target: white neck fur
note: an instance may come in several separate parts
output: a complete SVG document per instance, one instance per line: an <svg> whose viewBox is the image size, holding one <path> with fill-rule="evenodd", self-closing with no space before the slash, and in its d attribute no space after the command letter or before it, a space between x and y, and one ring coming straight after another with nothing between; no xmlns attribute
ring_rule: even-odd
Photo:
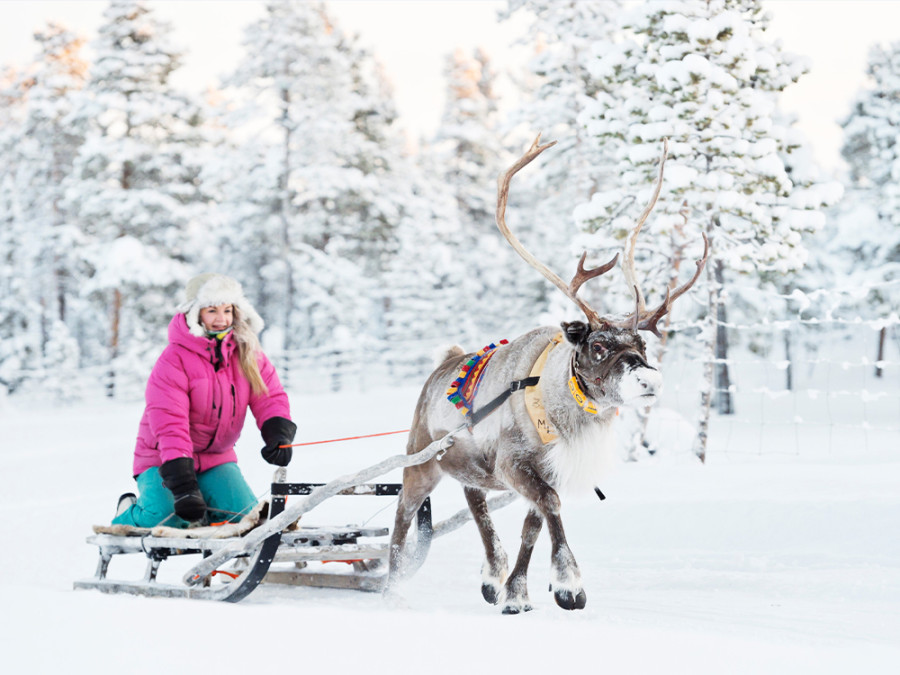
<svg viewBox="0 0 900 675"><path fill-rule="evenodd" d="M616 458L617 436L615 432L615 421L617 417L613 416L606 420L599 420L595 423L583 425L578 435L570 441L560 438L553 447L549 449L543 465L550 477L550 483L559 493L574 496L592 494L594 488L612 471Z"/></svg>

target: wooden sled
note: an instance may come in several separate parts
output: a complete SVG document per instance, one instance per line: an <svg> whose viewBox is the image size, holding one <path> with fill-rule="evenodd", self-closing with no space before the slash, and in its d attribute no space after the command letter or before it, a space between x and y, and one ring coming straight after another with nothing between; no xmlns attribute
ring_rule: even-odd
<svg viewBox="0 0 900 675"><path fill-rule="evenodd" d="M91 589L103 592L153 596L195 598L236 602L244 598L262 582L298 585L380 591L386 579L389 538L388 528L342 527L293 528L300 517L325 500L336 495L397 496L402 488L399 483L371 483L367 482L394 469L423 463L441 454L453 443L453 435L465 428L461 427L412 455L396 455L350 476L337 479L326 484L285 483L286 469L278 469L272 484L269 519L241 536L221 538L195 538L190 530L174 531L164 527L165 536L154 536L155 528L128 535L102 532L88 537L87 542L99 548L99 562L93 579L74 581L74 589ZM416 570L426 558L432 537L431 506L427 500L417 514L417 537L405 554L407 574ZM112 580L107 575L111 560L118 555L141 554L147 557L146 571L142 579L130 581ZM157 577L161 563L172 557L198 554L202 559L182 577L183 585L159 583ZM349 575L307 571L305 564L312 561L347 561L353 568ZM229 583L211 583L211 578L230 562L236 565ZM292 570L269 570L273 563L294 563ZM286 497L290 495L304 496L286 507Z"/></svg>
<svg viewBox="0 0 900 675"><path fill-rule="evenodd" d="M154 536L150 533L130 535L101 533L88 537L87 542L98 547L100 556L94 579L75 581L75 589L92 589L104 592L152 596L195 598L236 602L247 596L261 583L348 589L377 592L382 590L385 581L389 551L389 530L385 527L303 527L277 532L265 538L259 548L227 557L223 564L234 563L235 572L213 571L194 585L163 584L157 581L157 573L162 563L171 557L199 554L207 558L240 542L241 537L209 538ZM417 513L417 538L410 559L410 573L418 568L427 555L432 536L431 504L427 500ZM146 571L142 579L130 581L112 580L106 575L111 561L116 555L143 554L147 559ZM309 495L323 484L272 482L271 519L284 511L286 497L290 495ZM341 491L341 495L397 496L402 488L400 483L374 483L355 486ZM337 573L310 570L306 564L315 561L346 562L350 570ZM233 577L228 583L211 583L212 577L221 574ZM281 563L293 563L293 568L285 569Z"/></svg>

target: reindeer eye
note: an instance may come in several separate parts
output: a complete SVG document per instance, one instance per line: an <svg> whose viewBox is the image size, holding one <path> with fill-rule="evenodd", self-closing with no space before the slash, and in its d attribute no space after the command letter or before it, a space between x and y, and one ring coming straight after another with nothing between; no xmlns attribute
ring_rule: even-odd
<svg viewBox="0 0 900 675"><path fill-rule="evenodd" d="M591 347L594 353L600 354L604 354L607 350L605 346L602 343L596 342L591 345Z"/></svg>

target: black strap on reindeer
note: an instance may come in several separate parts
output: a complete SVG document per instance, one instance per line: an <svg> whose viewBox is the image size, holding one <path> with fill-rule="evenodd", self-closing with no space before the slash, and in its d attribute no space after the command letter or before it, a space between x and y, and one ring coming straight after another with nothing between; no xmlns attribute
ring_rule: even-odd
<svg viewBox="0 0 900 675"><path fill-rule="evenodd" d="M471 413L469 420L469 428L477 424L493 412L507 400L511 394L530 386L534 386L538 384L540 376L535 376L511 382L509 388L492 400L478 410Z"/></svg>

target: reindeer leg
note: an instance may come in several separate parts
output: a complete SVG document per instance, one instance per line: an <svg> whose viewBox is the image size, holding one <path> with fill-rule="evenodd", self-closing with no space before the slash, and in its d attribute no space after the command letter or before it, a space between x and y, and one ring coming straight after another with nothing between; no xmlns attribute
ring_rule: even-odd
<svg viewBox="0 0 900 675"><path fill-rule="evenodd" d="M486 502L486 491L472 487L464 487L464 492L475 522L478 528L485 550L486 556L482 571L482 584L481 591L484 598L489 604L497 604L500 597L502 586L507 577L508 571L508 561L506 553L494 528Z"/></svg>
<svg viewBox="0 0 900 675"><path fill-rule="evenodd" d="M586 594L583 588L580 572L574 557L567 543L563 529L562 521L557 509L556 513L546 516L552 544L551 562L552 568L551 590L553 591L556 603L561 607L568 610L583 609L586 604Z"/></svg>
<svg viewBox="0 0 900 675"><path fill-rule="evenodd" d="M560 500L557 492L528 466L520 466L516 468L517 474L516 490L533 503L534 507L547 523L551 541L551 587L557 604L564 609L583 609L586 604L586 595L583 589L580 572L566 539L560 513ZM523 587L528 561L522 571ZM523 529L523 552L526 545L526 535ZM519 567L519 561L510 579L512 579ZM529 524L526 518L526 530ZM506 587L510 587L509 579Z"/></svg>
<svg viewBox="0 0 900 675"><path fill-rule="evenodd" d="M528 597L527 586L527 572L534 546L543 524L543 518L539 512L532 507L527 514L523 525L522 540L515 567L507 580L504 588L505 594L504 606L502 610L502 614L516 614L533 609Z"/></svg>
<svg viewBox="0 0 900 675"><path fill-rule="evenodd" d="M394 526L391 536L389 559L389 571L385 589L386 594L403 576L405 566L404 551L410 525L418 510L440 480L441 474L439 469L433 460L421 465L404 468L403 477L403 485L398 504Z"/></svg>

